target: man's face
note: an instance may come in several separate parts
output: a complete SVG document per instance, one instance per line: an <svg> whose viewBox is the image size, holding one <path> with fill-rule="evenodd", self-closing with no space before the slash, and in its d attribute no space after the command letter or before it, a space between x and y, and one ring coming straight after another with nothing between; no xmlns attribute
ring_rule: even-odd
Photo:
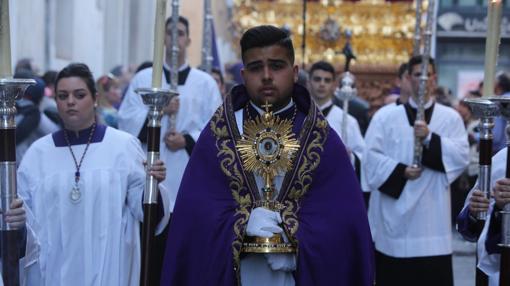
<svg viewBox="0 0 510 286"><path fill-rule="evenodd" d="M309 90L312 96L315 100L319 100L330 99L333 95L336 87L336 83L333 74L325 70L315 69L310 76L309 85Z"/></svg>
<svg viewBox="0 0 510 286"><path fill-rule="evenodd" d="M409 97L410 97L412 92L412 88L410 80L410 77L405 74L402 77L401 81L400 79L400 102L405 103L407 102Z"/></svg>
<svg viewBox="0 0 510 286"><path fill-rule="evenodd" d="M421 64L417 64L412 67L412 74L407 74L411 89L411 95L415 101L417 101L421 74ZM426 87L427 91L424 98L425 102L429 100L431 93L435 90L436 86L436 75L433 71L432 65L428 64L428 79Z"/></svg>
<svg viewBox="0 0 510 286"><path fill-rule="evenodd" d="M185 52L190 43L190 39L188 34L187 34L185 25L183 23L179 22L177 25L178 42L179 54L180 57L185 54ZM172 42L171 38L172 32L172 24L171 22L166 26L165 37L165 41L166 55L167 57L171 57L172 51Z"/></svg>
<svg viewBox="0 0 510 286"><path fill-rule="evenodd" d="M254 103L260 107L267 102L273 105L272 108L276 110L285 106L291 98L294 84L297 80L298 71L298 67L292 64L286 49L276 44L271 46L248 49L244 54L244 67L241 72L243 78L250 98Z"/></svg>

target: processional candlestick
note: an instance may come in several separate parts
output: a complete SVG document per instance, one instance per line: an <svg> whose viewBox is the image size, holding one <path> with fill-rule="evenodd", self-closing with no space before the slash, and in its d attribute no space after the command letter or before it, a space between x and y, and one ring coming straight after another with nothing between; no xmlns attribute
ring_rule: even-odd
<svg viewBox="0 0 510 286"><path fill-rule="evenodd" d="M2 148L0 148L0 190L1 210L4 212L9 209L13 200L17 198L16 163L16 124L15 120L16 110L15 103L16 99L22 96L28 86L35 84L35 81L31 79L12 79L11 69L10 36L9 0L0 0L0 108L0 137ZM20 230L14 229L5 221L4 215L0 221L0 230L1 234L0 241L0 252L2 255L2 270L3 284L7 286L15 286L20 285L19 273L20 244L22 235Z"/></svg>
<svg viewBox="0 0 510 286"><path fill-rule="evenodd" d="M159 158L161 134L161 119L163 115L163 108L169 104L170 99L178 95L176 88L170 90L161 88L164 45L163 40L165 33L166 0L157 0L156 11L156 17L154 33L154 56L152 76L152 88L140 88L134 91L140 95L145 105L149 106L147 129L147 146L146 183L143 200L144 218L142 229L142 254L141 285L146 286L150 286L150 281L152 266L151 252L156 226L157 203L158 193L158 184L156 179L150 175L149 170ZM173 0L172 4L173 8L172 19L172 45L177 45L178 1Z"/></svg>

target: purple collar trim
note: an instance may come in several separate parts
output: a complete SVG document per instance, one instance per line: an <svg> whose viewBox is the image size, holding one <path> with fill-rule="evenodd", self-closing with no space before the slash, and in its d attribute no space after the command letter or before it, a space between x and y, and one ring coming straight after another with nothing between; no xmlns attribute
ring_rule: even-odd
<svg viewBox="0 0 510 286"><path fill-rule="evenodd" d="M79 132L77 137L75 132L69 131L67 132L71 146L72 145L88 144L87 143L92 126ZM106 129L106 125L97 124L93 135L90 143L97 143L102 142L105 135ZM68 146L64 136L64 130L62 129L52 134L53 141L56 147L63 147Z"/></svg>

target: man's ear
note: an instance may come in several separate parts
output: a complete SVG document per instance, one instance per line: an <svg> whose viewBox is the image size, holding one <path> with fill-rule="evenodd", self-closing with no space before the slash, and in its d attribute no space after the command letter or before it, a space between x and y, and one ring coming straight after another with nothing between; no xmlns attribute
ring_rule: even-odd
<svg viewBox="0 0 510 286"><path fill-rule="evenodd" d="M293 67L294 79L294 83L296 83L298 81L299 67L298 65L294 65Z"/></svg>
<svg viewBox="0 0 510 286"><path fill-rule="evenodd" d="M246 82L245 75L245 68L243 68L245 67L241 68L240 73L241 71L241 77L242 77L244 82Z"/></svg>

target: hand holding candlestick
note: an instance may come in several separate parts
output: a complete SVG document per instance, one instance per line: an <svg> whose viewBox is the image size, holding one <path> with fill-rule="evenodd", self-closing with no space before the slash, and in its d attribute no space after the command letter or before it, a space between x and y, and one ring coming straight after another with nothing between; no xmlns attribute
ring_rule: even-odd
<svg viewBox="0 0 510 286"><path fill-rule="evenodd" d="M491 178L492 144L493 137L492 130L494 126L494 118L500 114L498 105L484 98L478 98L474 99L465 99L464 102L468 104L473 114L480 119L480 132L479 155L479 189L487 199L490 197L491 185L490 187ZM485 221L487 214L486 212L477 212L476 216L479 221Z"/></svg>
<svg viewBox="0 0 510 286"><path fill-rule="evenodd" d="M147 130L147 146L148 144L146 168L147 173L146 178L146 184L143 201L144 215L144 219L142 227L142 256L141 279L141 285L147 286L150 284L151 262L151 248L156 226L157 199L158 197L158 180L149 171L159 159L159 155L161 135L161 119L163 115L163 108L169 104L171 98L178 95L176 87L172 86L172 90L162 89L161 86L163 59L163 53L165 30L166 0L157 0L156 16L154 32L154 55L152 81L152 88L142 88L135 90L141 96L145 105L149 106ZM176 43L176 36L173 40L174 46Z"/></svg>
<svg viewBox="0 0 510 286"><path fill-rule="evenodd" d="M427 90L430 53L432 30L434 19L433 20L435 0L430 0L428 4L426 29L424 35L424 48L422 56L421 73L418 94L417 99L417 109L416 122L425 121L425 116L424 107L425 103L424 100L427 92L431 92ZM420 168L422 163L422 159L423 143L422 138L415 136L413 160L412 166L415 168Z"/></svg>
<svg viewBox="0 0 510 286"><path fill-rule="evenodd" d="M10 209L13 202L17 200L16 169L16 149L15 130L16 126L15 119L16 110L15 105L15 100L23 95L27 87L36 83L31 79L12 79L0 78L0 138L3 148L0 149L0 176L1 180L0 189L0 193L1 209L6 211ZM1 238L0 245L2 256L2 274L4 285L19 285L19 260L20 256L19 249L19 232L16 226L11 224L6 220L6 216L2 215L0 223Z"/></svg>
<svg viewBox="0 0 510 286"><path fill-rule="evenodd" d="M510 286L510 271L508 271L510 268L510 204L506 204L501 212L500 212L502 220L501 233L501 243L498 245L501 247L500 270L500 286ZM489 99L498 104L500 109L501 114L504 116L508 123L506 129L507 138L510 138L510 98L498 97L493 97ZM507 153L506 178L510 178L510 152ZM510 141L507 141L507 148L510 148Z"/></svg>

